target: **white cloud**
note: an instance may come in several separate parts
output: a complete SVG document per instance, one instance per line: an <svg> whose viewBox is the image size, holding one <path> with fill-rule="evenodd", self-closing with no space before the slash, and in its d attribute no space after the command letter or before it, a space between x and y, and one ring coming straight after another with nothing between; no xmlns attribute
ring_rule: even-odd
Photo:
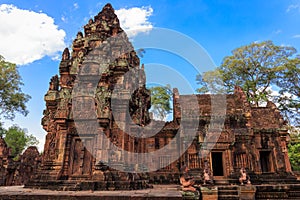
<svg viewBox="0 0 300 200"><path fill-rule="evenodd" d="M143 7L141 8L135 7L127 9L123 8L115 11L115 12L119 19L120 20L120 24L122 28L126 32L127 32L128 37L131 38L142 32L146 32L150 31L153 27L152 23L150 21L149 23L149 18L153 13L153 9L150 7Z"/></svg>
<svg viewBox="0 0 300 200"><path fill-rule="evenodd" d="M0 7L0 36L1 40L0 47L0 54L8 61L21 65L29 64L46 56L55 57L59 51L62 51L65 46L66 46L64 40L66 34L64 30L58 28L58 26L54 24L54 19L48 16L44 13L39 13L27 10L23 10L18 8L13 5L2 4Z"/></svg>
<svg viewBox="0 0 300 200"><path fill-rule="evenodd" d="M79 7L78 3L74 3L73 5L75 10L77 10Z"/></svg>
<svg viewBox="0 0 300 200"><path fill-rule="evenodd" d="M62 16L61 19L63 22L66 22L67 20L65 16Z"/></svg>
<svg viewBox="0 0 300 200"><path fill-rule="evenodd" d="M278 34L282 33L282 30L280 29L278 29L275 31L272 32L277 35Z"/></svg>
<svg viewBox="0 0 300 200"><path fill-rule="evenodd" d="M290 4L286 10L286 12L289 12L293 10L297 10L300 11L300 5L298 4L291 4L291 6Z"/></svg>
<svg viewBox="0 0 300 200"><path fill-rule="evenodd" d="M294 35L293 38L300 38L300 34L296 34L298 35Z"/></svg>

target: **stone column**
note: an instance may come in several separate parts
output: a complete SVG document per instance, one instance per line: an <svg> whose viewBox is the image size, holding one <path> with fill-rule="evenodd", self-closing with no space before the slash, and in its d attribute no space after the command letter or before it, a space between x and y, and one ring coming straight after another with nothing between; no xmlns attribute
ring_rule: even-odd
<svg viewBox="0 0 300 200"><path fill-rule="evenodd" d="M240 200L255 200L256 187L252 185L247 185L243 186L240 186L239 194L240 198Z"/></svg>
<svg viewBox="0 0 300 200"><path fill-rule="evenodd" d="M202 200L218 200L218 188L216 187L209 188L207 187L201 187Z"/></svg>

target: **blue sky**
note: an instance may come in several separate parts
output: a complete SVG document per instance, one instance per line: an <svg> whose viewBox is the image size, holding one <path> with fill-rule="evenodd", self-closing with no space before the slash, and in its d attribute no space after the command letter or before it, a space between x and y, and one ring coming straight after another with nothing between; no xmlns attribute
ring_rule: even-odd
<svg viewBox="0 0 300 200"><path fill-rule="evenodd" d="M291 45L300 51L300 1L276 0L269 1L253 0L249 1L241 0L190 0L186 1L178 0L144 0L146 1L137 0L133 1L109 1L118 12L125 23L120 26L133 25L140 27L161 27L177 31L192 39L203 47L216 65L220 64L223 57L230 55L231 50L238 47L256 41L272 40L276 45ZM86 1L56 0L0 0L0 35L1 39L0 46L0 53L9 61L17 63L24 83L23 91L32 97L27 105L30 112L27 117L18 115L13 122L5 122L6 127L16 123L23 128L27 128L29 133L33 134L41 141L40 150L46 134L41 127L40 122L45 104L43 98L48 89L50 77L58 73L59 58L64 47L70 47L72 40L90 18L97 14L107 2L91 0ZM147 65L151 63L159 63L170 68L174 68L190 82L192 90L196 88L195 79L196 73L185 60L173 55L168 52L155 51L148 49L141 60ZM156 64L156 68L149 67L150 74L159 70L159 65ZM162 73L158 73L157 77L165 75ZM185 46L179 41L177 45Z"/></svg>

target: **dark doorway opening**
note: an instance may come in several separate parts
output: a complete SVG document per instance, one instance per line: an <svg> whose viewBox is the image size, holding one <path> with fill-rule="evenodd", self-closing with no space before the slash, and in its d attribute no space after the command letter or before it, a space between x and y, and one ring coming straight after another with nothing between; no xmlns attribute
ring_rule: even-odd
<svg viewBox="0 0 300 200"><path fill-rule="evenodd" d="M216 176L224 176L223 167L223 159L222 152L213 152L211 153L212 161L213 175Z"/></svg>
<svg viewBox="0 0 300 200"><path fill-rule="evenodd" d="M261 168L262 172L269 172L271 171L271 167L270 163L271 165L270 155L270 151L261 151L260 154L260 158Z"/></svg>

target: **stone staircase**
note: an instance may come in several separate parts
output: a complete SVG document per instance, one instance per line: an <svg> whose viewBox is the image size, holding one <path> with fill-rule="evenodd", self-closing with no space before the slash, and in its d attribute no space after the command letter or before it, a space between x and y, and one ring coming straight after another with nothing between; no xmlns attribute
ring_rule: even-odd
<svg viewBox="0 0 300 200"><path fill-rule="evenodd" d="M239 186L218 186L218 200L237 200L241 199L239 197Z"/></svg>
<svg viewBox="0 0 300 200"><path fill-rule="evenodd" d="M299 184L291 185L287 185L281 184L283 185L262 185L256 186L257 190L256 195L256 199L259 200L276 200L280 199L285 200L289 199L292 200L300 200L300 186Z"/></svg>
<svg viewBox="0 0 300 200"><path fill-rule="evenodd" d="M63 181L57 180L51 181L47 180L47 181L40 180L38 181L31 181L25 185L25 188L45 189L51 190L64 191L78 191L82 190L79 183L76 181L70 181L72 180L67 181Z"/></svg>
<svg viewBox="0 0 300 200"><path fill-rule="evenodd" d="M44 180L41 180L37 181L32 181L26 184L25 187L26 188L45 189L61 191L86 191L90 190L95 191L107 191L124 190L122 191L131 190L136 190L147 189L151 187L145 180L127 181L92 181L70 180L54 180L52 181L48 180L42 181Z"/></svg>
<svg viewBox="0 0 300 200"><path fill-rule="evenodd" d="M296 176L289 173L278 174L270 173L264 173L259 175L251 173L248 174L250 175L252 184L258 184L256 185L263 184L280 184L278 183L284 184L288 183L289 184L299 184L300 182L300 181L298 181Z"/></svg>
<svg viewBox="0 0 300 200"><path fill-rule="evenodd" d="M300 200L300 186L298 183L297 185L293 185L290 187L290 191L288 193L288 199L299 200Z"/></svg>

